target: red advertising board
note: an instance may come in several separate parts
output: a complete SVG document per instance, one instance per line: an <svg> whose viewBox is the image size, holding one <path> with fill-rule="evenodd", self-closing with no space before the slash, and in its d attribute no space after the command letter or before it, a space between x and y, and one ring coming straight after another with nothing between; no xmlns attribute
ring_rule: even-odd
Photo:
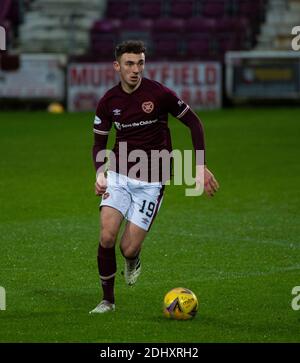
<svg viewBox="0 0 300 363"><path fill-rule="evenodd" d="M216 62L154 62L146 64L144 76L162 83L174 91L187 103L193 108L197 110L202 109L213 109L221 107L222 93L222 88L221 65ZM113 69L112 63L75 63L69 65L68 72L68 107L69 111L94 111L98 101L105 93L109 89L119 82L118 74Z"/></svg>

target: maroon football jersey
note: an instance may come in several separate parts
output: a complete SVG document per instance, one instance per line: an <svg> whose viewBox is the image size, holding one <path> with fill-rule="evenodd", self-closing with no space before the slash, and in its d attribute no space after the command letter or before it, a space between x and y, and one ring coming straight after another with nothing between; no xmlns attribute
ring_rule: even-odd
<svg viewBox="0 0 300 363"><path fill-rule="evenodd" d="M147 154L148 158L149 181L156 181L157 177L157 173L153 169L151 162L151 150L168 150L170 153L172 149L170 131L168 127L168 112L177 118L181 117L189 110L189 106L182 101L172 90L155 81L143 78L139 87L132 93L126 93L122 88L120 83L108 91L100 100L97 108L94 126L94 132L101 135L108 135L113 123L116 130L116 141L113 150L116 157L116 164L114 168L111 164L110 169L131 176L127 173L138 161L127 162L128 155L134 150L142 150ZM123 153L124 148L120 148L120 142L127 142L127 155Z"/></svg>

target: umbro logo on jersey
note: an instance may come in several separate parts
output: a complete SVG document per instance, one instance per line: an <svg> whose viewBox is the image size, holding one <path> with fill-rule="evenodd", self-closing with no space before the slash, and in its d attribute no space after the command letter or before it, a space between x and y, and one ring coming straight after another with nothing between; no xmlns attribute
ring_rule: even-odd
<svg viewBox="0 0 300 363"><path fill-rule="evenodd" d="M144 112L149 113L151 113L153 111L154 107L154 103L151 101L146 101L148 102L144 102L142 105L142 108Z"/></svg>
<svg viewBox="0 0 300 363"><path fill-rule="evenodd" d="M121 110L119 109L114 109L113 112L114 116L120 116L121 112Z"/></svg>
<svg viewBox="0 0 300 363"><path fill-rule="evenodd" d="M178 105L181 106L184 104L184 101L180 100L178 100Z"/></svg>
<svg viewBox="0 0 300 363"><path fill-rule="evenodd" d="M100 125L102 121L101 120L98 116L95 116L94 123L94 125Z"/></svg>

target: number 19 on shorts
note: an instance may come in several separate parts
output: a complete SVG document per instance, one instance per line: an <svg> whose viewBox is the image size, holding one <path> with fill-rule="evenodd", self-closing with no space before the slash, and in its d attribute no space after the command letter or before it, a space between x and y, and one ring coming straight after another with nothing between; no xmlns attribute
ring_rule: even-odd
<svg viewBox="0 0 300 363"><path fill-rule="evenodd" d="M138 211L144 214L148 217L150 218L152 217L155 210L155 203L151 202L146 201L148 200L143 200L141 209Z"/></svg>

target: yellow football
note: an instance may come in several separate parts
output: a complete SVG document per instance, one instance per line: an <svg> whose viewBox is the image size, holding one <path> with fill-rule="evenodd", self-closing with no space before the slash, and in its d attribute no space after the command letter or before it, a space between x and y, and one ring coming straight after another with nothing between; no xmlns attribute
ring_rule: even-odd
<svg viewBox="0 0 300 363"><path fill-rule="evenodd" d="M198 300L195 294L190 290L186 288L179 287L171 290L165 295L163 305L163 309L164 315L168 318L179 320L186 320L194 318L197 313L198 309Z"/></svg>

